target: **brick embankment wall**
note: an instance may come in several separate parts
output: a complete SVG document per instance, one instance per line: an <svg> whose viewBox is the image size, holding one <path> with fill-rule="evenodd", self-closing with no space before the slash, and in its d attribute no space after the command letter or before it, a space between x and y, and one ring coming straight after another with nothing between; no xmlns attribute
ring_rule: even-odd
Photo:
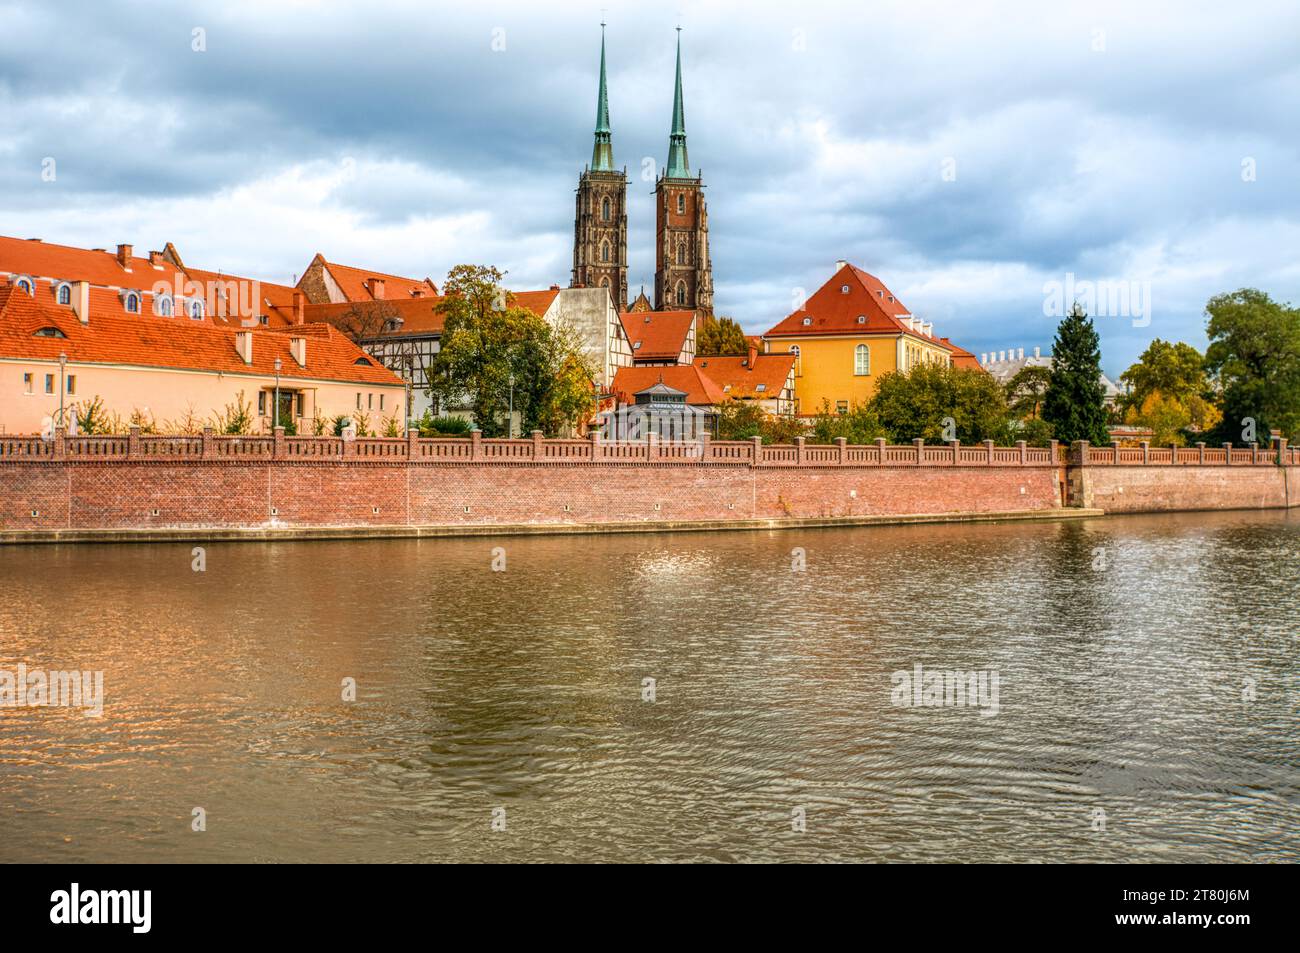
<svg viewBox="0 0 1300 953"><path fill-rule="evenodd" d="M761 446L754 442L689 445L607 445L594 441L369 439L253 437L152 438L134 434L128 437L0 440L0 533L32 535L43 532L342 527L464 527L630 524L669 525L767 520L783 521L1062 512L1061 475L1052 449L939 446Z"/></svg>

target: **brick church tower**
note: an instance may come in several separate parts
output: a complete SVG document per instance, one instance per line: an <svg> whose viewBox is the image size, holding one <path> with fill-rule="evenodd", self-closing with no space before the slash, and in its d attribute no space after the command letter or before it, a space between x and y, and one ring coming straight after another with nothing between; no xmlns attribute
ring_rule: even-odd
<svg viewBox="0 0 1300 953"><path fill-rule="evenodd" d="M574 253L571 287L609 287L615 308L622 312L628 305L627 258L626 171L615 171L609 122L606 77L604 27L602 23L601 55L597 115L591 164L581 175L576 194Z"/></svg>
<svg viewBox="0 0 1300 953"><path fill-rule="evenodd" d="M701 176L691 177L687 153L682 87L680 32L678 27L676 74L672 126L667 167L656 183L656 237L655 310L697 310L711 315L713 310L713 291L711 261L708 240L708 217Z"/></svg>

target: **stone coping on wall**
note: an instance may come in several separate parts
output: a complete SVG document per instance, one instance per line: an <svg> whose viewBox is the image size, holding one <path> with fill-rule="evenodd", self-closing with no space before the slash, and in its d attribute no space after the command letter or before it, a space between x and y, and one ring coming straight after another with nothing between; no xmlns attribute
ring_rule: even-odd
<svg viewBox="0 0 1300 953"><path fill-rule="evenodd" d="M1012 510L996 512L962 512L927 514L864 515L839 517L773 518L728 520L499 524L294 526L270 524L252 527L182 527L135 529L84 529L0 530L0 545L38 543L135 543L379 539L538 535L572 535L739 530L773 530L948 523L1026 521L1089 519L1105 515L1101 509L1059 508L1047 510Z"/></svg>
<svg viewBox="0 0 1300 953"><path fill-rule="evenodd" d="M1300 466L1300 449L1289 446L1286 438L1274 438L1270 446L1261 447L1254 443L1241 446L1225 443L1213 448L1201 441L1191 447L1165 446L1153 446L1148 442L1141 442L1135 447L1124 447L1117 441L1107 446L1092 446L1086 441L1075 442L1068 451L1067 462L1072 466Z"/></svg>

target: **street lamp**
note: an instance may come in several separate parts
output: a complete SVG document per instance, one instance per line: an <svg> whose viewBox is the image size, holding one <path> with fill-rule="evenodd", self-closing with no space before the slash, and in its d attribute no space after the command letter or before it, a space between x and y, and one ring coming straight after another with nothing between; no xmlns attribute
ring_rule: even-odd
<svg viewBox="0 0 1300 953"><path fill-rule="evenodd" d="M515 377L512 370L509 375L509 392L508 415L508 438L513 438L513 389L515 382Z"/></svg>
<svg viewBox="0 0 1300 953"><path fill-rule="evenodd" d="M68 358L65 352L61 352L59 356L60 374L59 399L59 409L58 426L64 426L64 394L66 389L65 384L65 371Z"/></svg>
<svg viewBox="0 0 1300 953"><path fill-rule="evenodd" d="M282 366L282 360L277 356L274 361L275 377L275 388L273 418L273 430L279 427L278 419L280 388L280 373Z"/></svg>

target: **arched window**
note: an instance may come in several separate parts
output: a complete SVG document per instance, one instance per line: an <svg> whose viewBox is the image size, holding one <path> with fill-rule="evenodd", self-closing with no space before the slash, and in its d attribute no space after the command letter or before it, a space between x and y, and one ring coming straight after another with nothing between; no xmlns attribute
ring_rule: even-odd
<svg viewBox="0 0 1300 953"><path fill-rule="evenodd" d="M601 248L601 262L610 262L610 244L606 241L602 241Z"/></svg>
<svg viewBox="0 0 1300 953"><path fill-rule="evenodd" d="M188 307L189 317L194 320L202 320L204 313L204 308L202 300L198 299L194 299L189 302Z"/></svg>
<svg viewBox="0 0 1300 953"><path fill-rule="evenodd" d="M71 286L65 282L59 284L56 288L56 300L59 305L70 305L71 301Z"/></svg>
<svg viewBox="0 0 1300 953"><path fill-rule="evenodd" d="M685 198L683 193L678 193L677 198L677 210L678 214L684 214L686 210L685 205Z"/></svg>
<svg viewBox="0 0 1300 953"><path fill-rule="evenodd" d="M609 288L610 286L610 281L608 276L605 276L600 279L600 287Z"/></svg>
<svg viewBox="0 0 1300 953"><path fill-rule="evenodd" d="M171 317L174 312L174 303L171 295L156 295L154 299L155 313L159 316Z"/></svg>
<svg viewBox="0 0 1300 953"><path fill-rule="evenodd" d="M66 334L59 328L52 326L47 326L39 329L33 333L33 336L60 338L65 338Z"/></svg>
<svg viewBox="0 0 1300 953"><path fill-rule="evenodd" d="M601 209L601 217L603 221L609 221L611 217L611 207L609 197L602 198Z"/></svg>
<svg viewBox="0 0 1300 953"><path fill-rule="evenodd" d="M20 288L30 295L34 295L34 282L29 278L25 276L21 276L14 281L16 287Z"/></svg>
<svg viewBox="0 0 1300 953"><path fill-rule="evenodd" d="M679 281L676 287L676 304L685 306L686 302L686 287L684 282Z"/></svg>
<svg viewBox="0 0 1300 953"><path fill-rule="evenodd" d="M139 313L140 309L140 296L135 292L127 292L124 297L123 300L125 310L130 313Z"/></svg>
<svg viewBox="0 0 1300 953"><path fill-rule="evenodd" d="M682 265L686 264L686 246L684 242L677 245L676 254L676 262L678 265Z"/></svg>
<svg viewBox="0 0 1300 953"><path fill-rule="evenodd" d="M855 375L864 376L870 374L870 358L869 349L866 344L859 344L855 347L854 354L854 371Z"/></svg>

